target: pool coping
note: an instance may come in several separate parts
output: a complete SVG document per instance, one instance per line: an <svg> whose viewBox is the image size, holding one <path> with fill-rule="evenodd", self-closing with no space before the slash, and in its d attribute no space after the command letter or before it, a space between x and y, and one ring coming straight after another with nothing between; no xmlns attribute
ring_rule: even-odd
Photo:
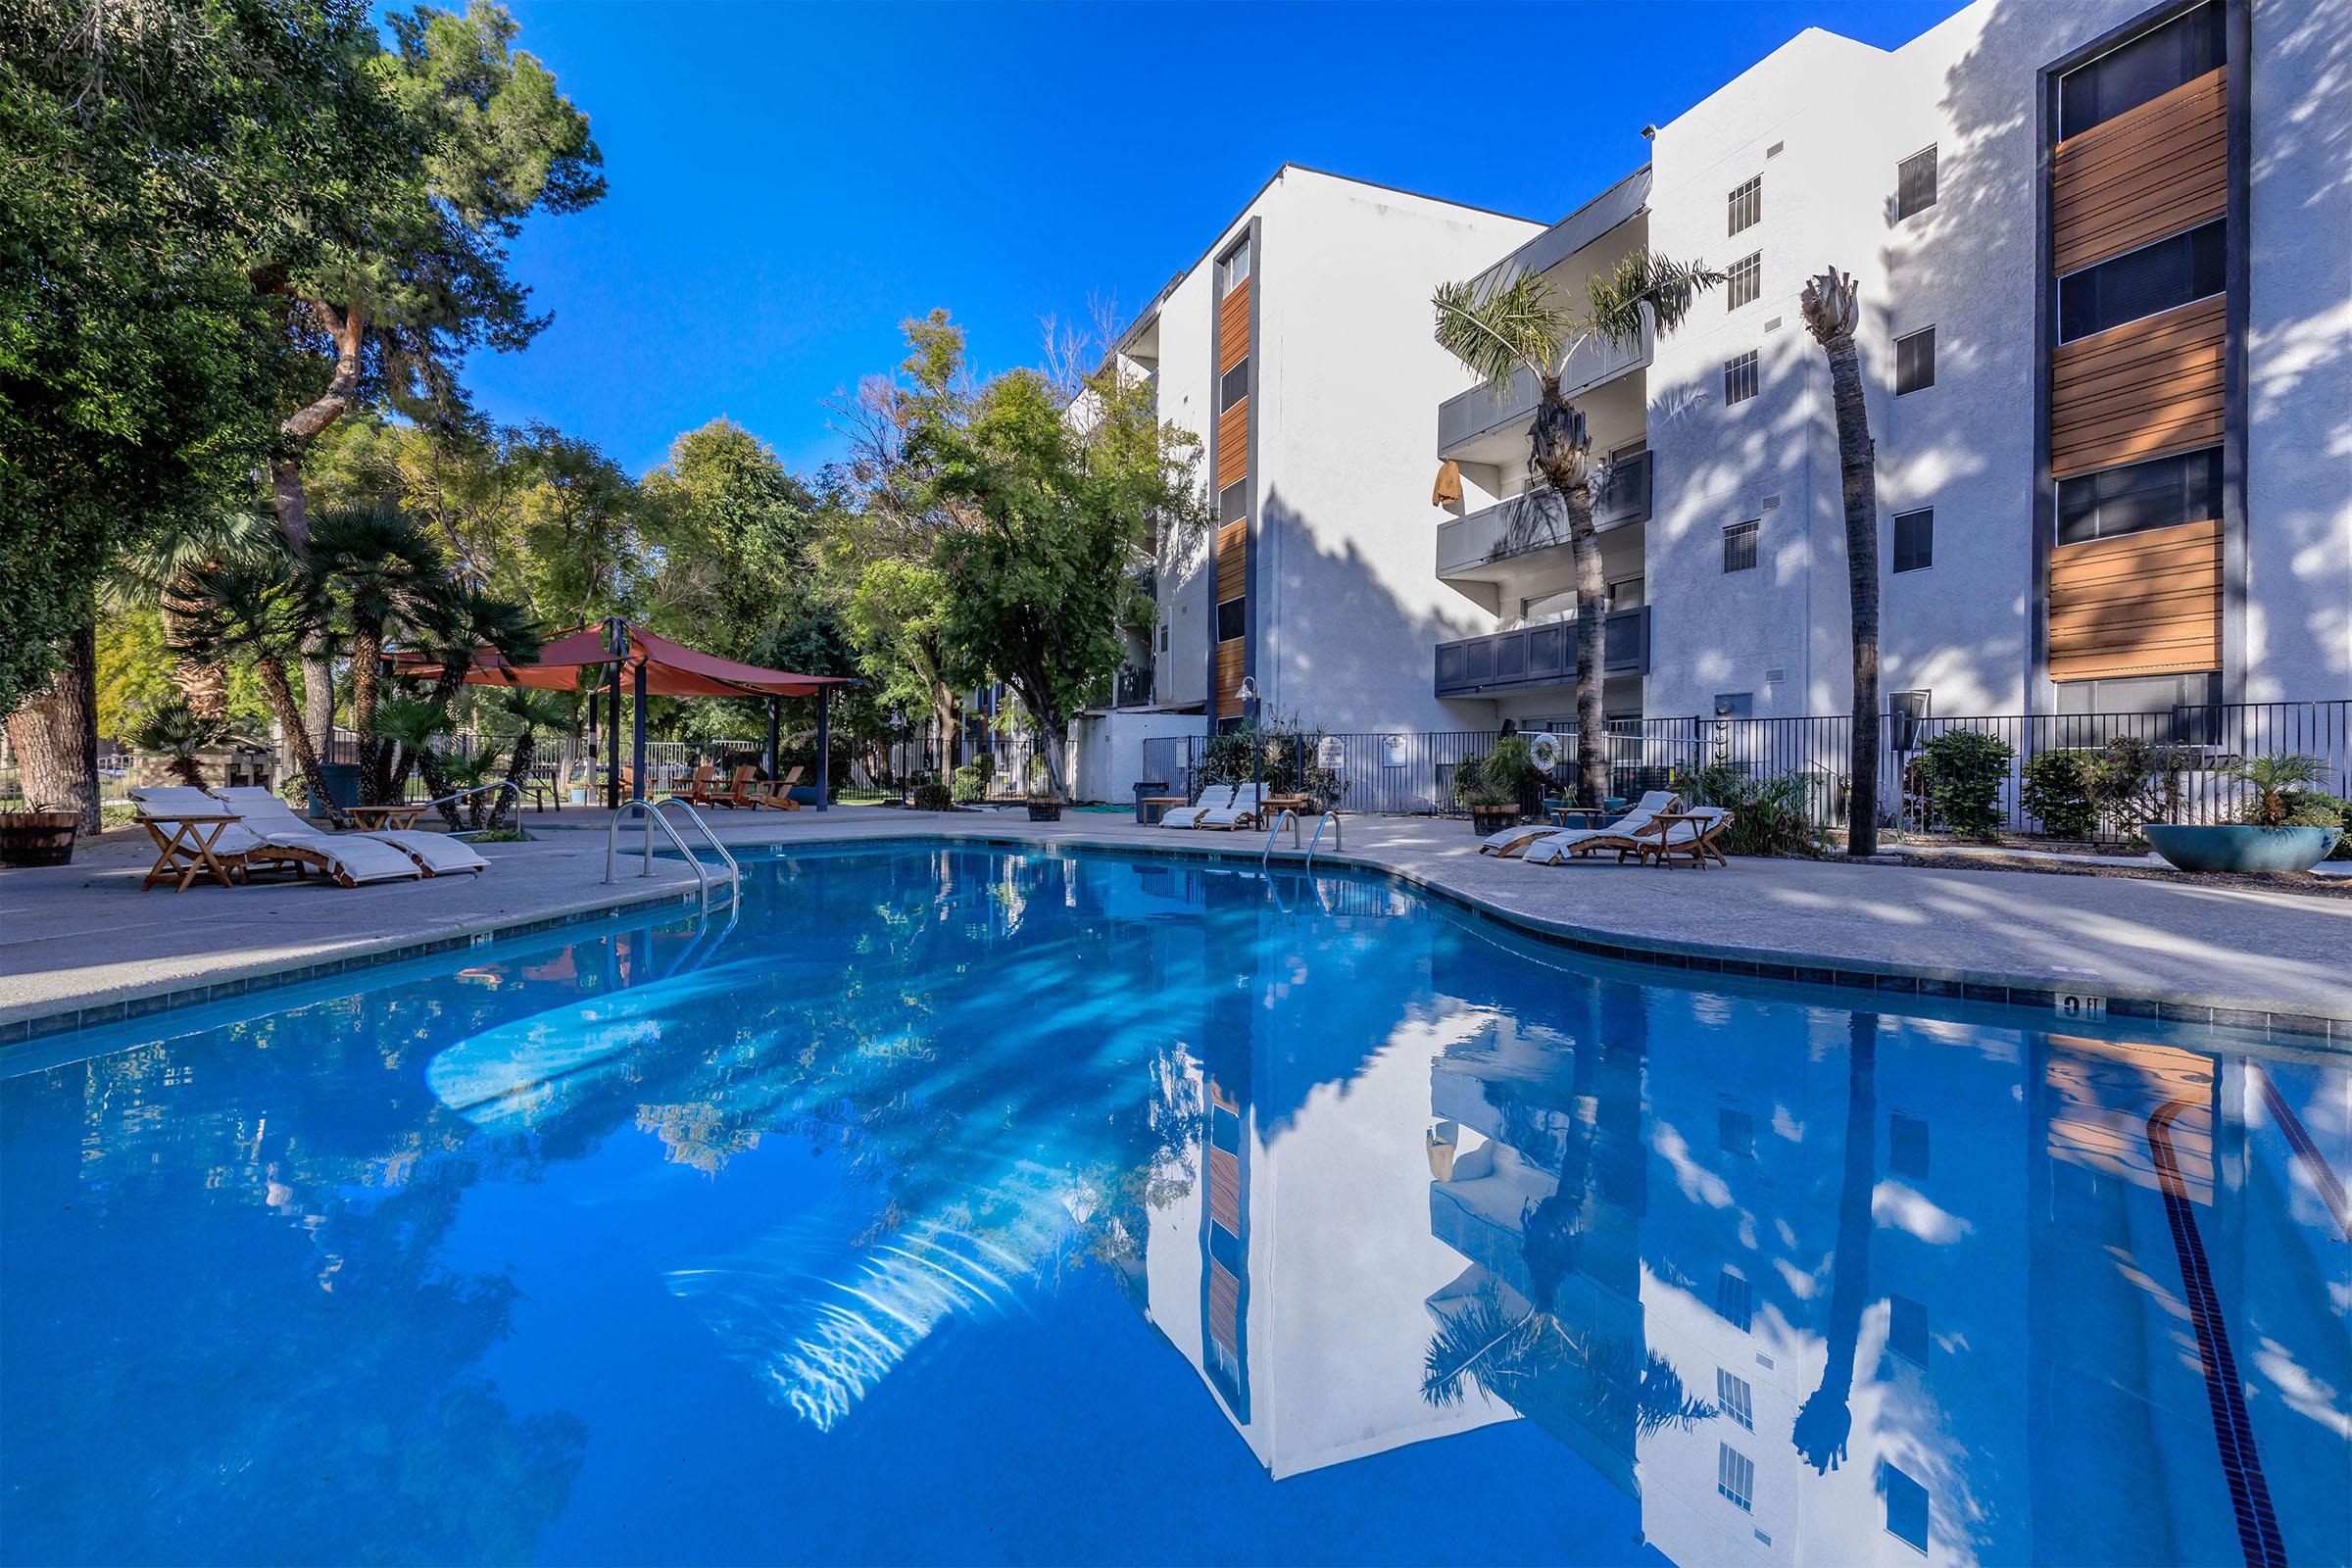
<svg viewBox="0 0 2352 1568"><path fill-rule="evenodd" d="M2021 1008L2068 1021L2091 1016L2061 1011L2066 995L2095 996L2109 1019L2230 1028L2281 1037L2281 1043L2352 1048L2352 1003L2342 1014L2286 1011L2233 1005L2131 987L2061 993L2043 976L1878 961L1796 951L1758 960L1749 950L1620 932L1502 907L1416 868L1334 850L1314 856L1314 864L1386 877L1476 917L1581 956L1675 971ZM543 914L463 920L420 934L356 940L348 953L307 963L256 964L245 972L206 983L163 981L92 1004L63 1006L0 1022L0 1049L308 981L603 920L615 914L699 902L696 889L664 886L580 900ZM1263 853L1213 842L1131 840L1063 832L1031 837L999 829L895 824L878 832L729 842L744 849L851 851L906 844L973 844L1026 851L1083 849L1152 858L1230 861L1304 868L1306 856L1280 846Z"/></svg>

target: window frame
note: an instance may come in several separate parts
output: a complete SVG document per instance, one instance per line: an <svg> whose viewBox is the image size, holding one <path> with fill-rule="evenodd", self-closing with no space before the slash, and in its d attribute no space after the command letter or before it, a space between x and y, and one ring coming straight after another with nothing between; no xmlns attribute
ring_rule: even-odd
<svg viewBox="0 0 2352 1568"><path fill-rule="evenodd" d="M1750 349L1724 362L1724 399L1726 408L1753 400L1760 395L1760 360L1758 350Z"/></svg>
<svg viewBox="0 0 2352 1568"><path fill-rule="evenodd" d="M1900 397L1933 388L1936 383L1936 325L1932 323L1914 331L1895 337L1892 343L1895 359L1893 396ZM1925 339L1925 379L1905 384L1905 351L1907 346L1917 344Z"/></svg>
<svg viewBox="0 0 2352 1568"><path fill-rule="evenodd" d="M1928 507L1895 514L1892 518L1889 545L1889 575L1934 569L1934 507ZM1909 565L1904 564L1903 538L1904 523L1925 518L1926 546L1923 559L1916 560Z"/></svg>
<svg viewBox="0 0 2352 1568"><path fill-rule="evenodd" d="M1245 638L1248 630L1247 612L1247 593L1217 603L1215 609L1215 622L1212 629L1216 634L1214 641L1220 645ZM1229 611L1238 628L1228 636L1225 630Z"/></svg>
<svg viewBox="0 0 2352 1568"><path fill-rule="evenodd" d="M1217 260L1218 297L1220 301L1231 295L1240 284L1248 282L1253 274L1252 236L1247 232ZM1238 261L1239 276L1234 275Z"/></svg>
<svg viewBox="0 0 2352 1568"><path fill-rule="evenodd" d="M1220 373L1218 380L1218 413L1222 415L1247 400L1250 394L1251 356L1246 354L1231 368ZM1239 389L1237 394L1233 389L1238 383Z"/></svg>
<svg viewBox="0 0 2352 1568"><path fill-rule="evenodd" d="M1220 529L1248 519L1248 478L1243 478L1224 487L1218 492L1219 525ZM1227 504L1228 497L1238 497L1234 506L1229 510Z"/></svg>
<svg viewBox="0 0 2352 1568"><path fill-rule="evenodd" d="M1896 221L1903 221L1937 205L1939 197L1939 167L1938 144L1933 143L1896 163ZM1909 198L1905 182L1906 171L1926 159L1927 187L1924 199L1913 206Z"/></svg>
<svg viewBox="0 0 2352 1568"><path fill-rule="evenodd" d="M2227 294L2230 240L2227 215L2175 232L2057 275L2053 281L2050 298L2055 342L2060 346L2080 341ZM2133 316L2106 319L2098 315L2095 295L2088 312L2099 323L2069 331L2069 285L2097 272L2169 246L2184 243L2189 247L2189 292L2182 297ZM2195 275L2197 237L2211 234L2219 265L2213 287L2199 291Z"/></svg>
<svg viewBox="0 0 2352 1568"><path fill-rule="evenodd" d="M1740 519L1723 525L1723 575L1760 569L1760 531L1762 518ZM1735 564L1736 557L1740 543L1744 544L1744 560Z"/></svg>
<svg viewBox="0 0 2352 1568"><path fill-rule="evenodd" d="M1736 311L1760 299L1761 268L1761 253L1759 249L1734 263L1727 270L1727 312ZM1742 294L1742 281L1746 290Z"/></svg>
<svg viewBox="0 0 2352 1568"><path fill-rule="evenodd" d="M1762 211L1761 194L1762 177L1760 172L1733 188L1727 195L1727 236L1735 236L1760 223Z"/></svg>
<svg viewBox="0 0 2352 1568"><path fill-rule="evenodd" d="M2222 446L2212 446L2067 476L2054 482L2051 529L2052 546L2060 548L2189 523L2220 520L2223 513L2227 483ZM2120 506L2133 492L2099 499L2094 488L2100 480L2161 466L2178 466L2180 474L2175 491L2180 502L2179 514L2164 519L2110 529L2098 527L2096 519L2103 509ZM2086 514L2093 519L2091 532L2070 534L2068 491L2091 485L2095 492ZM2195 462L2203 466L2202 474L2192 476L2187 466Z"/></svg>

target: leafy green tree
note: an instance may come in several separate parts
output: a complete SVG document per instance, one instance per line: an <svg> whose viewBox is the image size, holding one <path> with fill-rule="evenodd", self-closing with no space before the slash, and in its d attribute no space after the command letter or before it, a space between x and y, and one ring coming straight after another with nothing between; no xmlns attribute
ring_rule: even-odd
<svg viewBox="0 0 2352 1568"><path fill-rule="evenodd" d="M1629 348L1640 342L1646 323L1662 336L1680 325L1700 293L1724 279L1701 262L1682 263L1642 248L1590 278L1582 306L1563 301L1544 274L1503 270L1488 280L1443 283L1434 294L1436 341L1498 394L1523 370L1534 376L1540 397L1529 436L1528 475L1557 498L1569 521L1577 599L1579 803L1597 808L1608 791L1603 710L1605 584L1599 541L1592 514L1592 488L1595 474L1584 415L1563 396L1561 376L1569 356L1590 343Z"/></svg>
<svg viewBox="0 0 2352 1568"><path fill-rule="evenodd" d="M349 127L369 155L347 190L354 222L313 253L255 251L250 282L310 356L311 373L293 379L270 475L271 500L282 533L298 551L308 548L310 529L304 463L318 437L356 405L392 407L422 424L463 429L474 419L458 375L465 356L478 349L519 350L546 324L509 270L508 247L530 214L576 212L601 199L605 188L588 123L536 58L513 48L516 24L491 0L476 0L463 15L422 7L387 18L393 47L368 53L365 69L378 95L374 120ZM330 668L316 646L305 656L307 723L318 741L333 722Z"/></svg>
<svg viewBox="0 0 2352 1568"><path fill-rule="evenodd" d="M1119 630L1134 587L1126 568L1149 540L1155 516L1162 527L1198 527L1205 510L1194 480L1200 449L1190 436L1158 421L1149 385L1124 381L1113 369L1088 382L1088 406L1077 418L1047 377L1019 369L998 377L979 395L967 424L921 424L910 445L917 459L934 464L942 498L968 511L968 523L937 540L936 566L948 589L941 618L946 676L959 686L1002 681L1013 691L1040 733L1051 790L1065 795L1064 761L1069 719L1117 670L1126 653Z"/></svg>

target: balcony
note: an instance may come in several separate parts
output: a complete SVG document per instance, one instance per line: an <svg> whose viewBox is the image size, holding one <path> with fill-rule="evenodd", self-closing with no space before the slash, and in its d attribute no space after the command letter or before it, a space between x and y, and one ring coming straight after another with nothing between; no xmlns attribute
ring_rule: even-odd
<svg viewBox="0 0 2352 1568"><path fill-rule="evenodd" d="M1535 376L1524 368L1515 374L1500 398L1494 397L1484 385L1474 387L1441 404L1438 416L1438 447L1441 458L1458 457L1464 448L1486 436L1531 421L1538 403L1539 391ZM1572 399L1651 362L1653 345L1651 334L1646 322L1640 343L1625 349L1597 340L1588 340L1568 356L1561 377L1562 396Z"/></svg>
<svg viewBox="0 0 2352 1568"><path fill-rule="evenodd" d="M1487 567L1549 549L1566 550L1571 544L1566 513L1548 491L1532 491L1438 526L1436 575L1442 579L1489 579L1498 575ZM1592 500L1595 528L1604 529L1647 520L1651 514L1654 455L1646 452L1612 465Z"/></svg>
<svg viewBox="0 0 2352 1568"><path fill-rule="evenodd" d="M1505 690L1567 683L1575 678L1576 631L1573 619L1525 627L1487 636L1440 644L1436 651L1435 694L1441 698L1483 696ZM1643 675L1649 669L1650 611L1647 606L1608 613L1603 626L1605 675Z"/></svg>

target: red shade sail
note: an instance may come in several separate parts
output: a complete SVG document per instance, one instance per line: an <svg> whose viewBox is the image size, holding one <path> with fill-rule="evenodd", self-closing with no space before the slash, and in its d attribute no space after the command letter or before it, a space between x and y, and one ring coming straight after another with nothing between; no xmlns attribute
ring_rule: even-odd
<svg viewBox="0 0 2352 1568"><path fill-rule="evenodd" d="M622 689L633 690L637 669L644 668L646 695L669 697L813 696L829 687L854 683L847 677L806 674L753 666L696 650L659 636L634 623L621 622L628 652L623 659L610 651L608 624L591 625L564 633L544 646L536 663L512 664L489 649L477 650L466 683L568 691L579 688L579 668L622 664ZM403 673L427 679L439 673L441 665L423 655L394 655Z"/></svg>

